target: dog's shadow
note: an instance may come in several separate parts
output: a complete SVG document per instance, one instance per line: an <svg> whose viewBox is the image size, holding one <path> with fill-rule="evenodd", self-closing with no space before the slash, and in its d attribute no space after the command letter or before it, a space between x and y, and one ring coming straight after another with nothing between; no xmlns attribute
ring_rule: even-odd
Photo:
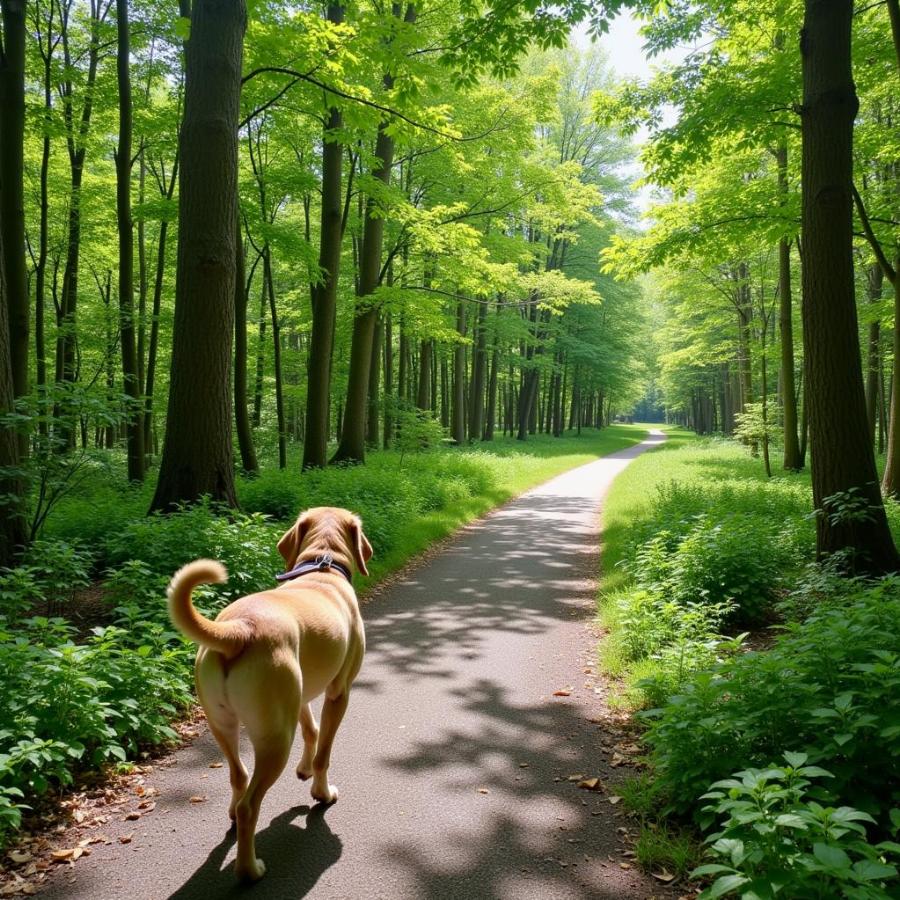
<svg viewBox="0 0 900 900"><path fill-rule="evenodd" d="M236 831L232 828L185 884L169 896L168 900L202 900L245 897L258 885L265 896L273 898L300 898L306 896L326 870L341 857L342 841L331 830L324 817L329 807L321 804L296 806L273 819L268 827L256 833L256 853L266 864L266 876L256 885L241 885L235 879L232 862L223 868L226 857L236 841ZM299 817L305 817L305 827L299 827L293 822Z"/></svg>

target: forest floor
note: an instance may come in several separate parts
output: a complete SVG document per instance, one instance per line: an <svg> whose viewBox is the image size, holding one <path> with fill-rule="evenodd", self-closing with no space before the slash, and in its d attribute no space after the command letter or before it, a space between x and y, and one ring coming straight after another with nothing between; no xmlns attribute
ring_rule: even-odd
<svg viewBox="0 0 900 900"><path fill-rule="evenodd" d="M336 745L332 774L342 799L330 809L313 805L289 766L263 803L257 847L269 870L257 892L267 897L365 898L643 898L675 895L673 886L638 871L632 860L633 822L619 805L616 787L637 749L625 715L611 711L604 700L609 687L596 672L595 604L600 500L614 478L634 457L663 438L658 432L640 444L567 472L458 532L448 543L371 595L364 609L369 651ZM191 744L137 776L103 815L87 812L81 824L58 836L59 848L90 848L75 862L58 865L42 897L146 899L238 896L232 873L234 835L226 832L229 788L218 747L201 727Z"/></svg>

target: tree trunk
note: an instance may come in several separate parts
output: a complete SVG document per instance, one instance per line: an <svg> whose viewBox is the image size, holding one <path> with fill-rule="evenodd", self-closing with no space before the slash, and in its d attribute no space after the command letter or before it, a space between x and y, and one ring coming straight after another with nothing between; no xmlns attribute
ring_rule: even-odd
<svg viewBox="0 0 900 900"><path fill-rule="evenodd" d="M394 428L393 357L393 339L392 316L389 311L385 316L384 329L384 402L383 437L383 447L388 450L393 442Z"/></svg>
<svg viewBox="0 0 900 900"><path fill-rule="evenodd" d="M880 320L876 317L869 326L865 391L866 397L866 405L870 442L874 445L878 413L878 403L880 372ZM869 267L867 274L867 291L870 304L875 305L880 301L882 295L884 272L877 262Z"/></svg>
<svg viewBox="0 0 900 900"><path fill-rule="evenodd" d="M332 462L362 463L365 459L365 446L368 380L378 311L367 300L378 286L384 230L384 219L373 197L367 199L359 272L359 293L360 305L353 322L350 363L343 426L340 442ZM389 181L395 140L387 133L388 123L382 123L379 128L375 154L379 161L377 168L373 170L372 177L387 185Z"/></svg>
<svg viewBox="0 0 900 900"><path fill-rule="evenodd" d="M259 469L257 457L255 451L248 407L247 382L248 343L247 338L247 306L249 298L246 281L244 244L241 233L240 218L238 217L235 224L236 260L235 285L234 393L235 422L242 468L245 473L256 474Z"/></svg>
<svg viewBox="0 0 900 900"><path fill-rule="evenodd" d="M896 498L900 495L900 411L898 407L900 403L900 340L900 273L897 268L900 264L900 255L897 256L894 268L895 276L892 283L894 300L893 363L891 382L890 407L887 435L887 447L885 457L885 465L881 487L885 496Z"/></svg>
<svg viewBox="0 0 900 900"><path fill-rule="evenodd" d="M0 566L12 566L26 540L26 525L24 505L25 487L19 467L19 451L20 439L14 427L5 422L0 425ZM15 398L13 384L9 338L9 319L6 301L7 295L3 249L3 233L0 229L0 416L4 417L13 411Z"/></svg>
<svg viewBox="0 0 900 900"><path fill-rule="evenodd" d="M2 264L5 274L8 327L8 345L14 398L24 396L28 391L28 363L30 310L26 275L24 201L23 188L24 162L25 87L24 83L26 30L25 0L1 0L3 30L0 57L0 108L3 112L0 134L0 244L3 253Z"/></svg>
<svg viewBox="0 0 900 900"><path fill-rule="evenodd" d="M157 262L155 275L146 371L144 429L146 455L154 452L152 436L153 430L153 406L159 337L159 327L161 311L161 302L165 271L165 262L168 226L168 219L163 219L160 224L157 251ZM178 174L179 159L176 153L168 187L165 195L168 200L172 199Z"/></svg>
<svg viewBox="0 0 900 900"><path fill-rule="evenodd" d="M781 377L784 442L783 455L783 469L796 472L800 467L800 457L795 385L791 279L790 242L786 237L779 240L779 279L778 283L779 303L779 328L781 348ZM787 169L787 147L785 143L776 149L779 189L783 198L788 194Z"/></svg>
<svg viewBox="0 0 900 900"><path fill-rule="evenodd" d="M486 354L486 334L487 306L485 302L480 302L479 305L474 347L469 409L470 414L469 431L470 436L475 440L483 435L484 416L484 403L486 368L487 363Z"/></svg>
<svg viewBox="0 0 900 900"><path fill-rule="evenodd" d="M368 446L374 449L378 449L380 432L379 423L379 399L381 368L382 362L381 358L384 327L382 317L379 315L375 328L369 374L368 385L368 399L366 429L366 441Z"/></svg>
<svg viewBox="0 0 900 900"><path fill-rule="evenodd" d="M896 570L898 559L881 500L872 448L869 444L859 347L852 255L852 167L853 123L858 107L851 66L851 42L852 0L805 0L805 18L800 41L803 68L802 153L803 312L806 380L812 462L813 497L817 515L817 552L820 557L840 551L850 551L858 568L872 573ZM865 503L865 517L847 515L847 499Z"/></svg>
<svg viewBox="0 0 900 900"><path fill-rule="evenodd" d="M263 264L264 284L269 300L269 310L271 318L273 345L273 361L275 385L276 413L276 421L278 441L279 469L285 469L287 465L286 450L286 426L284 406L283 376L281 358L280 322L278 318L271 261L271 254L270 247L266 244L263 251Z"/></svg>
<svg viewBox="0 0 900 900"><path fill-rule="evenodd" d="M118 146L115 153L118 239L119 260L118 273L120 341L124 390L128 399L125 418L127 457L128 481L143 481L145 468L143 422L136 344L133 279L134 246L131 207L132 129L132 104L130 66L130 36L128 12L128 0L117 0L117 75L119 98L119 123Z"/></svg>
<svg viewBox="0 0 900 900"><path fill-rule="evenodd" d="M343 231L342 191L341 187L343 146L335 137L343 125L341 110L332 108L323 137L322 164L322 194L319 263L322 281L313 288L312 321L307 373L306 432L302 469L319 468L326 466L331 394L331 377L338 284ZM343 5L328 4L327 19L335 24L343 21Z"/></svg>
<svg viewBox="0 0 900 900"><path fill-rule="evenodd" d="M465 444L465 380L466 376L465 353L465 347L461 340L455 344L453 373L451 415L451 437L458 444ZM457 303L456 322L458 336L464 337L466 330L465 308L461 299Z"/></svg>
<svg viewBox="0 0 900 900"><path fill-rule="evenodd" d="M236 255L237 143L243 36L246 24L246 10L243 0L196 0L192 9L190 37L185 46L185 109L179 140L181 167L179 198L179 237L173 342L167 424L158 484L151 506L152 510L168 510L183 502L194 502L205 494L231 506L236 506L232 453L231 377L230 372L234 311Z"/></svg>
<svg viewBox="0 0 900 900"><path fill-rule="evenodd" d="M367 298L371 297L379 283L385 219L373 196L366 199L364 229L359 268L359 298L361 302L354 318L351 346L351 353L343 427L340 441L332 462L362 463L365 459L367 392L375 327L378 311ZM372 174L373 179L389 185L394 151L394 141L388 120L379 125L375 153L378 163ZM415 20L414 6L409 4L405 18L406 23ZM386 87L393 87L393 77L387 74L384 79ZM394 5L394 14L399 15L399 5Z"/></svg>
<svg viewBox="0 0 900 900"><path fill-rule="evenodd" d="M419 373L416 402L416 408L427 414L431 413L432 388L431 390L433 343L432 339L425 339L420 342Z"/></svg>

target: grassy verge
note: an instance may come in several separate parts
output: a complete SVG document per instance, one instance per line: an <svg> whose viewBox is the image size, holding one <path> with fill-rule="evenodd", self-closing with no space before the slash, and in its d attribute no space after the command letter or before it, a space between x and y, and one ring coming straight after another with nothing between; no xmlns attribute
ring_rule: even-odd
<svg viewBox="0 0 900 900"><path fill-rule="evenodd" d="M220 559L229 570L229 583L195 591L195 603L210 616L236 597L271 586L284 565L275 548L279 536L302 509L319 505L345 506L360 514L375 551L370 577L357 586L363 591L393 572L434 541L513 496L558 473L641 441L646 430L636 426L618 426L557 439L537 435L525 443L502 439L487 447L444 448L422 453L373 452L367 465L299 474L299 458L289 470L266 469L255 479L240 479L238 489L243 511L226 515L204 502L166 517L145 515L153 485L125 487L100 462L95 472L86 467L78 490L55 508L43 537L20 568L0 575L0 844L19 827L26 804L72 782L76 774L108 765L125 765L147 748L176 739L170 723L191 703L193 647L172 631L166 617L165 587L175 569L198 556Z"/></svg>
<svg viewBox="0 0 900 900"><path fill-rule="evenodd" d="M837 566L813 563L814 531L809 474L781 474L766 480L761 464L736 443L700 439L672 428L666 445L637 459L615 482L605 505L603 563L599 615L608 632L600 647L601 666L622 683L619 700L646 723L647 769L619 790L643 828L635 852L640 863L683 876L702 858L701 829L707 831L706 864L696 874L715 879L702 896L897 897L900 820L900 721L889 693L900 691L900 580L896 576L872 581L844 577ZM888 516L897 535L898 504L888 503Z"/></svg>

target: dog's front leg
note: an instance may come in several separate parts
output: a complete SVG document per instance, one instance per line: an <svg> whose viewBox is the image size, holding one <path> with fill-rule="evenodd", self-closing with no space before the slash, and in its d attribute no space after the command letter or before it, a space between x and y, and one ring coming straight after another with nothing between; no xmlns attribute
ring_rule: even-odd
<svg viewBox="0 0 900 900"><path fill-rule="evenodd" d="M335 697L326 697L323 705L320 730L317 749L313 761L313 784L310 792L315 799L327 803L334 803L338 798L338 789L328 782L328 771L332 747L336 734L347 708L349 699L349 692L346 688L341 694Z"/></svg>

